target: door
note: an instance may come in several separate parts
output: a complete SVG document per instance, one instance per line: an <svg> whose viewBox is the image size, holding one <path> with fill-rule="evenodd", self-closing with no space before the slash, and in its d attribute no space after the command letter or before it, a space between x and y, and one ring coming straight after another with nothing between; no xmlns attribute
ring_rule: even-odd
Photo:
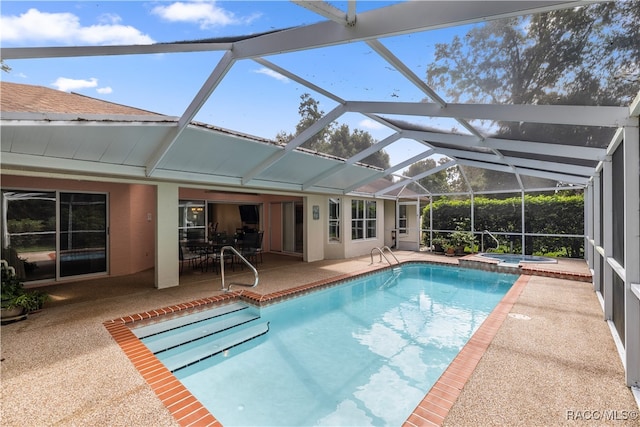
<svg viewBox="0 0 640 427"><path fill-rule="evenodd" d="M38 280L56 279L56 193L44 191L26 191L2 190L2 257L15 269L17 277L26 282Z"/></svg>
<svg viewBox="0 0 640 427"><path fill-rule="evenodd" d="M303 253L303 206L302 202L284 202L282 205L282 237L283 251L285 252L298 253Z"/></svg>
<svg viewBox="0 0 640 427"><path fill-rule="evenodd" d="M60 277L64 277L95 273L106 272L107 222L106 194L60 193L60 238L59 267Z"/></svg>
<svg viewBox="0 0 640 427"><path fill-rule="evenodd" d="M7 260L16 270L17 275L26 282L57 279L62 277L107 272L107 194L74 193L47 191L24 191L2 190L2 258Z"/></svg>

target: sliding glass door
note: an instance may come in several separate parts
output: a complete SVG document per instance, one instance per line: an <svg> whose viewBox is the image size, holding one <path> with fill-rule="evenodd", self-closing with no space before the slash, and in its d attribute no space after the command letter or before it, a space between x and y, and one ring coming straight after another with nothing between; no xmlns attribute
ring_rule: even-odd
<svg viewBox="0 0 640 427"><path fill-rule="evenodd" d="M282 202L282 237L283 251L285 252L298 253L303 253L303 204L300 202Z"/></svg>
<svg viewBox="0 0 640 427"><path fill-rule="evenodd" d="M69 192L2 190L2 258L14 267L19 277L26 282L42 280L52 280L62 277L107 272L107 194L70 193Z"/></svg>
<svg viewBox="0 0 640 427"><path fill-rule="evenodd" d="M106 246L107 242L106 223L106 194L60 193L60 237L59 266L60 276L64 277L102 272L106 272Z"/></svg>

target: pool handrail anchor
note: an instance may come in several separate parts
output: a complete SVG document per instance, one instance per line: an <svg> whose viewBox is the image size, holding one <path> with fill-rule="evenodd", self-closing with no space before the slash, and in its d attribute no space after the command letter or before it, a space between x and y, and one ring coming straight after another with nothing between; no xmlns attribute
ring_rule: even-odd
<svg viewBox="0 0 640 427"><path fill-rule="evenodd" d="M485 229L482 233L481 244L481 252L485 252L484 247L484 235L487 234L496 242L496 250L500 245L500 244L498 240L490 231L486 230ZM494 248L488 248L487 251L488 252L492 250Z"/></svg>
<svg viewBox="0 0 640 427"><path fill-rule="evenodd" d="M383 262L382 261L383 256L389 265L393 265L392 264L389 260L384 254L384 250L387 250L392 256L395 260L397 264L401 264L397 258L390 248L386 246L381 247L383 248L377 247L372 248L370 255L371 255L371 261L370 265L374 264L373 257L373 252L377 250L379 253L380 257L379 262Z"/></svg>
<svg viewBox="0 0 640 427"><path fill-rule="evenodd" d="M241 255L235 247L231 246L223 246L220 250L221 277L222 285L222 290L229 293L231 285L243 286L252 288L257 286L259 281L258 274L256 269L245 257ZM225 289L224 263L224 254L225 250L230 250L253 271L255 280L253 284L231 283Z"/></svg>

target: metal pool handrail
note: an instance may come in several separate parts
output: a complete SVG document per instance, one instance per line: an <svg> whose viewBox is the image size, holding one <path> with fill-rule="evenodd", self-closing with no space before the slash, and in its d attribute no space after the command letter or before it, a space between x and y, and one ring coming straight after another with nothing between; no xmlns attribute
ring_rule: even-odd
<svg viewBox="0 0 640 427"><path fill-rule="evenodd" d="M226 292L230 291L230 285L236 285L248 287L254 287L258 285L259 278L258 277L258 273L254 266L244 257L239 253L235 247L231 246L223 246L220 251L221 274L222 286L222 290ZM230 250L237 256L253 271L255 279L253 284L231 283L229 285L226 289L225 287L224 264L224 254L225 250Z"/></svg>
<svg viewBox="0 0 640 427"><path fill-rule="evenodd" d="M481 241L482 245L481 251L484 252L484 235L487 234L496 242L496 250L500 245L500 244L496 237L489 231L488 230L484 230L482 233L482 237ZM488 251L492 248L490 248L486 250Z"/></svg>
<svg viewBox="0 0 640 427"><path fill-rule="evenodd" d="M388 246L383 246L382 248L378 247L374 247L371 251L370 256L371 254L371 261L370 265L374 264L373 259L373 252L377 250L379 253L380 257L379 262L383 262L382 261L383 256L389 265L393 265L392 264L389 260L384 254L384 250L387 250L393 257L398 264L400 263L396 256Z"/></svg>

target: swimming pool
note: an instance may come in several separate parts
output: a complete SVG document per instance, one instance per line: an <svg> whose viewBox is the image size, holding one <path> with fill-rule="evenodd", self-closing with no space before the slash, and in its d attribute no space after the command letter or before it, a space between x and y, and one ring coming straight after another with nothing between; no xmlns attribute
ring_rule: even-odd
<svg viewBox="0 0 640 427"><path fill-rule="evenodd" d="M423 264L403 266L401 270L378 273L329 289L260 309L261 318L270 324L269 332L208 359L175 372L176 377L225 425L400 425L437 379L514 282L518 276Z"/></svg>
<svg viewBox="0 0 640 427"><path fill-rule="evenodd" d="M547 257L530 255L512 254L490 253L480 253L476 255L483 257L497 260L503 263L510 264L529 263L557 263L556 259Z"/></svg>

